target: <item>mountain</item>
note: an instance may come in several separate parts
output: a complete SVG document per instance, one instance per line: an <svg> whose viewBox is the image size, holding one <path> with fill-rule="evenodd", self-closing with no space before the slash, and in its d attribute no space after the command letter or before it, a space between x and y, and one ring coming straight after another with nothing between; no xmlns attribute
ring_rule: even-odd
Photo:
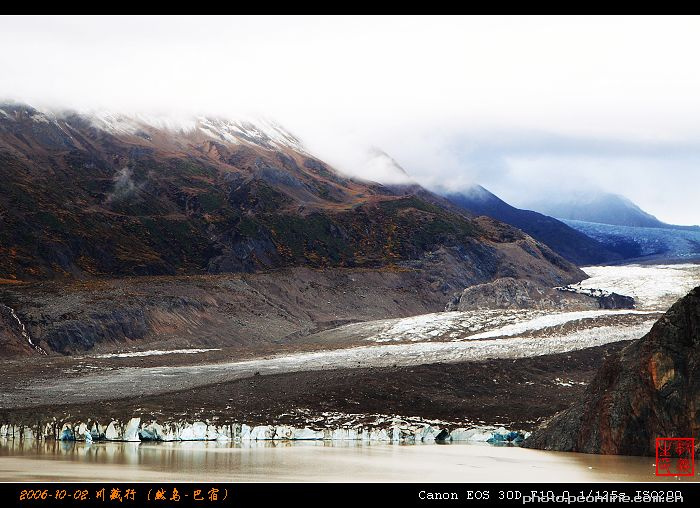
<svg viewBox="0 0 700 508"><path fill-rule="evenodd" d="M2 104L0 112L0 356L106 351L125 347L158 348L217 347L258 348L269 352L298 343L300 337L348 322L406 316L442 310L452 295L471 285L504 277L523 278L551 287L582 280L586 275L571 263L514 227L486 217L476 217L414 183L389 185L349 178L308 152L296 137L272 122L201 117L179 122L140 116L41 111L24 104ZM396 164L384 154L374 153L384 166Z"/></svg>
<svg viewBox="0 0 700 508"><path fill-rule="evenodd" d="M583 278L582 272L542 244L532 241L519 230L496 221L473 217L417 185L392 187L346 177L309 153L297 138L273 122L200 117L178 122L135 115L40 111L25 104L0 104L0 279L29 281L46 279L255 272L294 266L362 268L400 267L448 274L446 285L460 288L499 276L532 277L551 285Z"/></svg>
<svg viewBox="0 0 700 508"><path fill-rule="evenodd" d="M600 242L582 233L558 220L534 211L518 209L505 202L480 185L476 185L459 193L446 194L445 197L453 203L475 215L485 215L517 227L539 241L547 245L553 250L568 260L579 265L601 264L622 259L621 255L609 249Z"/></svg>
<svg viewBox="0 0 700 508"><path fill-rule="evenodd" d="M576 194L564 194L531 204L533 208L543 213L554 216L571 228L595 241L607 251L614 253L617 259L628 260L641 258L668 259L688 259L700 257L700 227L666 224L649 214L625 197L609 193L584 192ZM615 261L615 257L607 259L610 262ZM546 243L544 238L536 237ZM523 226L513 223L524 230ZM553 244L548 245L557 250Z"/></svg>
<svg viewBox="0 0 700 508"><path fill-rule="evenodd" d="M691 229L700 230L697 226L678 226L665 223L643 210L637 205L625 197L618 194L599 192L581 192L577 193L565 193L546 197L548 198L526 203L528 207L550 216L562 219L623 226L674 229Z"/></svg>
<svg viewBox="0 0 700 508"><path fill-rule="evenodd" d="M528 447L552 450L607 454L642 455L654 456L656 439L662 437L692 437L697 435L700 425L698 418L697 403L700 396L700 286L671 307L648 334L607 359L594 378L581 401L557 416L542 429L535 432L524 444Z"/></svg>

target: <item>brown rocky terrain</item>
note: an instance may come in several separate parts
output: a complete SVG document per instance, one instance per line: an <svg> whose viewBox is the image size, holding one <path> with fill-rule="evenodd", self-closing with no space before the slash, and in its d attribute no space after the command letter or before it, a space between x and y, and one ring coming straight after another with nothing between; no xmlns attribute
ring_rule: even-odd
<svg viewBox="0 0 700 508"><path fill-rule="evenodd" d="M388 316L406 316L441 310L445 298L442 288L446 281L440 278L433 280L423 272L409 269L397 270L328 269L294 268L265 273L208 276L134 277L121 279L34 283L6 288L2 293L2 300L17 308L34 341L52 351L68 354L89 350L137 349L199 347L237 347L241 350L262 350L294 343L295 338L350 322L378 319ZM10 355L19 351L31 352L9 313L1 308L3 329L9 338L3 342L3 355Z"/></svg>
<svg viewBox="0 0 700 508"><path fill-rule="evenodd" d="M86 115L73 112L42 112L23 104L0 104L0 281L0 302L16 313L35 342L50 353L151 344L200 346L265 343L317 331L345 322L394 317L442 309L452 294L472 285L504 277L527 278L549 287L582 280L586 274L544 245L515 228L486 217L475 217L417 185L390 187L349 178L305 151L299 140L276 125L203 118L175 127L118 115ZM26 353L25 339L12 332L15 320L1 313L2 356ZM244 274L250 277L223 280L219 274Z"/></svg>
<svg viewBox="0 0 700 508"><path fill-rule="evenodd" d="M542 286L528 280L521 280L510 278L500 278L494 281L467 287L461 294L457 295L447 306L445 310L498 309L594 309L599 307L595 300L584 295L566 294L553 288Z"/></svg>
<svg viewBox="0 0 700 508"><path fill-rule="evenodd" d="M637 455L654 455L656 437L696 437L700 428L700 296L699 286L671 307L665 315L657 322L649 333L606 360L592 381L582 398L570 408L555 417L543 428L537 431L524 444L533 448L591 453Z"/></svg>
<svg viewBox="0 0 700 508"><path fill-rule="evenodd" d="M2 356L23 356L32 355L36 353L35 349L31 347L28 341L23 337L21 327L14 317L10 308L0 304L0 351L2 351Z"/></svg>
<svg viewBox="0 0 700 508"><path fill-rule="evenodd" d="M75 278L249 272L293 266L378 268L403 263L422 264L431 253L443 251L486 279L499 272L504 276L523 260L512 259L510 247L526 252L543 277L550 279L577 279L583 275L570 263L515 228L492 221L478 221L445 200L415 185L392 188L347 177L305 151L298 139L276 126L203 118L181 128L164 127L135 118L40 112L26 105L0 105L0 177L4 183L0 195L0 279L35 280Z"/></svg>
<svg viewBox="0 0 700 508"><path fill-rule="evenodd" d="M394 415L447 422L455 425L496 424L514 429L529 430L580 398L587 383L603 359L622 348L626 343L612 344L566 353L513 360L501 359L447 364L441 363L403 367L339 369L254 376L234 381L187 389L173 388L171 392L154 395L143 395L77 403L58 399L55 404L22 408L0 409L0 424L35 425L39 422L89 420L107 422L113 419L125 421L137 416L144 421L205 420L220 424L240 423L267 425L324 426L329 420L329 415L337 413L340 425L345 420L361 421L374 419L373 414Z"/></svg>
<svg viewBox="0 0 700 508"><path fill-rule="evenodd" d="M102 351L129 349L200 347L239 347L241 352L293 346L298 338L353 322L402 317L443 310L449 295L464 287L484 280L487 274L454 260L444 250L429 254L420 267L397 266L380 269L316 269L300 267L248 274L128 277L120 279L91 279L79 281L52 281L7 285L0 289L0 302L7 306L6 312L0 312L3 340L0 344L0 355L33 354L9 310L14 310L34 342L51 353L73 354L91 350ZM539 267L517 266L518 250L517 245L508 259L505 255L500 269L507 267L526 276L528 272L546 280L552 274L539 272Z"/></svg>

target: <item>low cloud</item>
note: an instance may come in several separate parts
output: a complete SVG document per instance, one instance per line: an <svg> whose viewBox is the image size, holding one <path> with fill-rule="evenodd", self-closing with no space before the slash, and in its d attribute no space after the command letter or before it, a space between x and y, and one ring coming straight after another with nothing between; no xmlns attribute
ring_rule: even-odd
<svg viewBox="0 0 700 508"><path fill-rule="evenodd" d="M231 117L254 114L274 118L304 140L312 152L344 171L365 178L389 182L400 176L380 160L367 159L367 148L377 145L402 166L412 179L432 189L458 190L479 182L517 204L525 194L555 192L563 186L591 186L626 195L663 220L684 223L700 223L700 205L689 190L700 187L697 151L700 141L699 66L691 65L700 42L700 17L350 17L16 17L0 17L0 68L12 71L0 73L0 97L15 98L34 105L161 115L177 118L193 114ZM119 185L127 195L135 191L126 177Z"/></svg>
<svg viewBox="0 0 700 508"><path fill-rule="evenodd" d="M106 204L111 204L117 202L123 201L135 195L140 187L133 179L133 175L132 170L128 167L124 167L117 172L114 178L114 182L112 191L108 195L106 199Z"/></svg>

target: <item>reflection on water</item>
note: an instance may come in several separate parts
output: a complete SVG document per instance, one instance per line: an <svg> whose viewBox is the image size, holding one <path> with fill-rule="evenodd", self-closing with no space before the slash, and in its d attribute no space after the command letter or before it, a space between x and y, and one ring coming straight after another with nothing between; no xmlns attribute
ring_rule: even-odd
<svg viewBox="0 0 700 508"><path fill-rule="evenodd" d="M255 441L244 444L223 442L135 443L107 442L93 443L29 440L23 442L3 439L0 443L0 480L9 481L54 480L96 480L145 481L168 480L251 481L488 481L647 481L664 480L654 475L654 458L603 456L530 450L513 447L496 447L475 444L429 445L401 445L319 441L291 442Z"/></svg>

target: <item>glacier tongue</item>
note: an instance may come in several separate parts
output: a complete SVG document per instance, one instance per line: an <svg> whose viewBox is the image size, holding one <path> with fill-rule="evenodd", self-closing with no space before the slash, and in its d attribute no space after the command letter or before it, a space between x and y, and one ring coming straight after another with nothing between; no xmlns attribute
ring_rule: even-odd
<svg viewBox="0 0 700 508"><path fill-rule="evenodd" d="M4 424L0 426L0 438L27 440L38 439L51 439L67 441L82 441L89 443L100 440L129 442L148 441L178 442L187 441L228 441L252 445L257 442L273 441L350 441L360 443L392 443L481 442L501 443L522 440L528 433L510 431L505 428L485 425L468 428L454 427L450 431L446 424L435 422L425 423L406 421L395 418L381 418L372 424L343 425L335 428L329 427L321 429L307 426L299 427L288 425L263 425L251 426L238 423L215 425L207 421L169 421L162 423L152 420L142 422L140 417L133 417L125 424L118 420L111 420L105 428L96 421L68 421L61 423L54 421L33 426Z"/></svg>

